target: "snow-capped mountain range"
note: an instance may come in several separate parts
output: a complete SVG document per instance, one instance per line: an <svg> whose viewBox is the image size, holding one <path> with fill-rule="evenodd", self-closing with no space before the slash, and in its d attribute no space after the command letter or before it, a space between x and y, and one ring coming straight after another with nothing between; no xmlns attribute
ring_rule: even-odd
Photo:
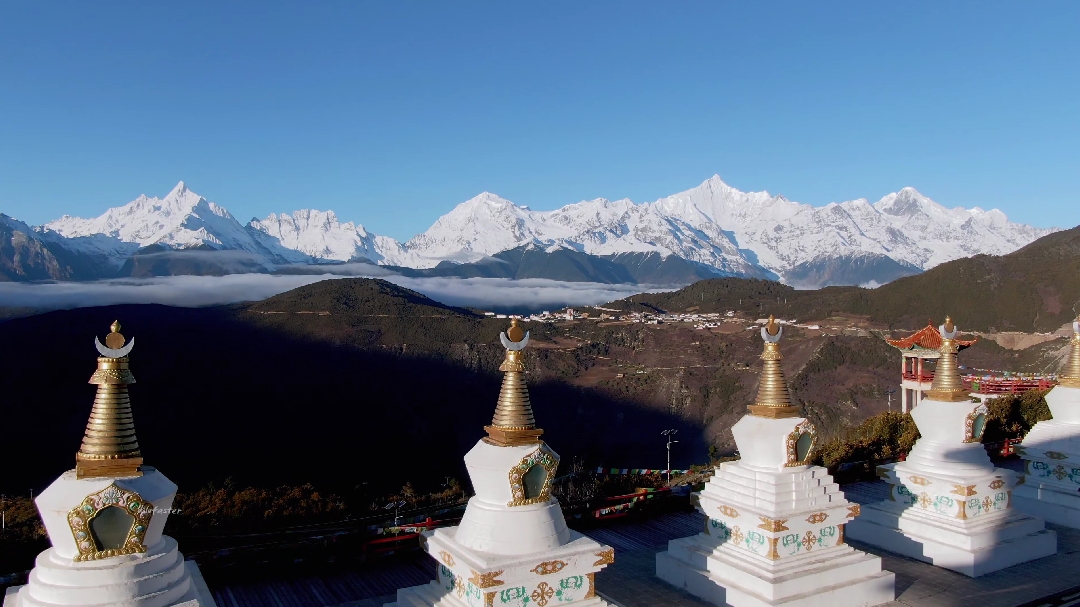
<svg viewBox="0 0 1080 607"><path fill-rule="evenodd" d="M422 233L403 243L370 232L356 222L341 222L332 211L304 210L253 219L244 226L224 208L190 191L182 181L162 199L143 196L92 219L67 216L34 228L0 214L0 228L36 242L59 258L84 256L123 275L140 256L192 250L241 251L266 271L287 264L320 264L355 261L417 269L474 263L512 249L563 251L609 259L624 259L628 253L665 259L674 256L710 275L765 276L800 286L883 282L958 258L983 253L999 255L1009 253L1053 231L1010 222L1000 210L946 208L908 187L872 203L862 199L814 207L764 192L741 192L714 176L695 188L650 203L601 199L579 202L551 211L534 211L487 192L460 204Z"/></svg>

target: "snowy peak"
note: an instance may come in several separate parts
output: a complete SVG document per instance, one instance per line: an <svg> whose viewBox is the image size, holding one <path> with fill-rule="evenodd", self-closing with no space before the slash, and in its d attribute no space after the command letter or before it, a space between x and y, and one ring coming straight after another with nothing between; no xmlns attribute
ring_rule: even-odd
<svg viewBox="0 0 1080 607"><path fill-rule="evenodd" d="M182 180L177 183L167 196L167 197L178 196L182 195L183 193L187 192L187 188L185 182Z"/></svg>
<svg viewBox="0 0 1080 607"><path fill-rule="evenodd" d="M362 225L351 222L341 223L334 212L309 209L302 209L289 214L271 214L263 220L252 219L246 228L270 250L283 249L282 256L297 261L294 255L290 256L287 251L298 252L308 257L310 261L324 260L335 261L346 261L362 258L377 262L385 261L387 253L395 254L401 246L392 239L374 235L366 231Z"/></svg>
<svg viewBox="0 0 1080 607"><path fill-rule="evenodd" d="M516 205L510 201L489 192L484 192L479 195L457 205L453 210L439 218L436 223L441 221L445 224L460 224L475 220L475 218L496 215L506 217L523 217L530 213L528 207Z"/></svg>
<svg viewBox="0 0 1080 607"><path fill-rule="evenodd" d="M89 219L67 216L41 226L42 231L54 233L65 238L80 238L103 236L140 247L155 245L178 249L206 246L217 249L235 249L257 252L259 248L239 223L224 209L193 192L181 181L162 199L142 195L126 205L109 209L98 217Z"/></svg>
<svg viewBox="0 0 1080 607"><path fill-rule="evenodd" d="M914 188L906 187L897 192L888 194L873 205L879 212L895 216L910 217L920 212L933 211L945 211L946 209L923 195Z"/></svg>
<svg viewBox="0 0 1080 607"><path fill-rule="evenodd" d="M406 242L403 246L408 256L401 260L401 264L416 267L433 267L443 260L459 262L472 262L501 251L511 249L537 239L536 227L538 214L489 192L483 193L458 205L450 212L437 219L429 229Z"/></svg>
<svg viewBox="0 0 1080 607"><path fill-rule="evenodd" d="M480 208L489 207L496 208L515 207L528 210L526 207L518 207L508 200L490 192L485 191L480 194L466 201L459 204L450 214L461 211L472 211Z"/></svg>
<svg viewBox="0 0 1080 607"><path fill-rule="evenodd" d="M672 214L692 222L698 222L702 216L711 222L730 227L749 224L759 220L778 221L789 218L808 206L790 202L781 196L773 196L766 191L756 192L743 192L726 184L717 174L699 186L659 200L652 204L657 206L666 214Z"/></svg>

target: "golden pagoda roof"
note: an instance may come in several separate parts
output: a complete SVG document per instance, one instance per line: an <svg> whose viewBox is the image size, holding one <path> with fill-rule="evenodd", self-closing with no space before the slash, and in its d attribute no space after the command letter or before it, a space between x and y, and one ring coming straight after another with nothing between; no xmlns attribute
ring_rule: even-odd
<svg viewBox="0 0 1080 607"><path fill-rule="evenodd" d="M884 339L888 344L902 350L912 350L919 349L932 350L936 351L940 348L943 341L938 329L931 321L928 325L910 336L898 339ZM953 340L960 350L965 349L976 343L977 339L969 340Z"/></svg>

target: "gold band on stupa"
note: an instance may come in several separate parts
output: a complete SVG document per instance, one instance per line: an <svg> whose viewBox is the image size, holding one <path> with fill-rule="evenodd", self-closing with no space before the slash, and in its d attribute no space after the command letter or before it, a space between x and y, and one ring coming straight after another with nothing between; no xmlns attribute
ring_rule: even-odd
<svg viewBox="0 0 1080 607"><path fill-rule="evenodd" d="M505 359L499 368L504 374L496 408L491 425L484 427L488 435L482 439L486 442L498 446L510 446L536 444L540 442L539 436L543 433L543 429L537 428L524 375L525 371L523 349L527 343L528 336L520 326L518 319L511 319L511 327L499 337L507 350Z"/></svg>
<svg viewBox="0 0 1080 607"><path fill-rule="evenodd" d="M765 342L763 352L760 357L763 362L763 366L757 396L754 403L747 407L751 415L770 418L784 418L799 417L799 409L792 405L789 389L780 364L783 357L779 348L779 341L782 331L774 316L770 316L767 324L762 330L762 337Z"/></svg>
<svg viewBox="0 0 1080 607"><path fill-rule="evenodd" d="M1073 336L1070 341L1070 351L1069 358L1065 366L1059 374L1058 383L1063 386L1071 388L1080 388L1080 316L1073 323Z"/></svg>
<svg viewBox="0 0 1080 607"><path fill-rule="evenodd" d="M97 392L81 446L76 456L76 478L118 477L141 476L139 468L143 462L135 432L127 385L136 382L129 368L129 359L126 355L132 344L124 348L125 338L119 332L120 326L118 320L112 324L104 346L97 342L98 349L103 355L98 358L98 366L88 383L97 385Z"/></svg>
<svg viewBox="0 0 1080 607"><path fill-rule="evenodd" d="M970 400L970 392L964 389L959 372L957 354L960 348L955 339L956 328L950 317L946 317L945 322L939 329L942 339L939 349L940 356L937 362L931 389L926 392L926 399L945 402L957 402Z"/></svg>

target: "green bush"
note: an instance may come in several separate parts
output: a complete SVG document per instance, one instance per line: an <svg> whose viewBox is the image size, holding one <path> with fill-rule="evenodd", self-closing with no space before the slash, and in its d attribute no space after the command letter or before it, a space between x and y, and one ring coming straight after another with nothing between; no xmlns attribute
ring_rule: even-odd
<svg viewBox="0 0 1080 607"><path fill-rule="evenodd" d="M866 420L856 427L814 449L813 463L827 467L845 463L890 459L908 453L920 435L911 415L893 412L884 412ZM988 443L1021 438L1039 421L1050 419L1051 415L1045 400L1046 391L1033 390L1020 394L1004 396L987 401L988 413L982 441Z"/></svg>
<svg viewBox="0 0 1080 607"><path fill-rule="evenodd" d="M849 430L838 437L815 448L813 455L813 464L829 467L842 463L864 461L872 461L895 458L907 453L919 437L919 432L910 415L896 412L884 412L865 420L859 425Z"/></svg>
<svg viewBox="0 0 1080 607"><path fill-rule="evenodd" d="M1031 390L1020 394L1006 395L987 401L988 413L982 441L991 443L1011 439L1021 438L1039 421L1051 419L1051 414L1045 399L1048 390Z"/></svg>
<svg viewBox="0 0 1080 607"><path fill-rule="evenodd" d="M321 493L309 484L298 486L283 486L270 490L252 487L238 488L228 479L221 489L211 485L192 493L177 493L172 507L179 511L168 519L169 532L187 531L209 527L225 527L231 530L274 528L281 525L319 522L343 517L346 507L340 497Z"/></svg>

